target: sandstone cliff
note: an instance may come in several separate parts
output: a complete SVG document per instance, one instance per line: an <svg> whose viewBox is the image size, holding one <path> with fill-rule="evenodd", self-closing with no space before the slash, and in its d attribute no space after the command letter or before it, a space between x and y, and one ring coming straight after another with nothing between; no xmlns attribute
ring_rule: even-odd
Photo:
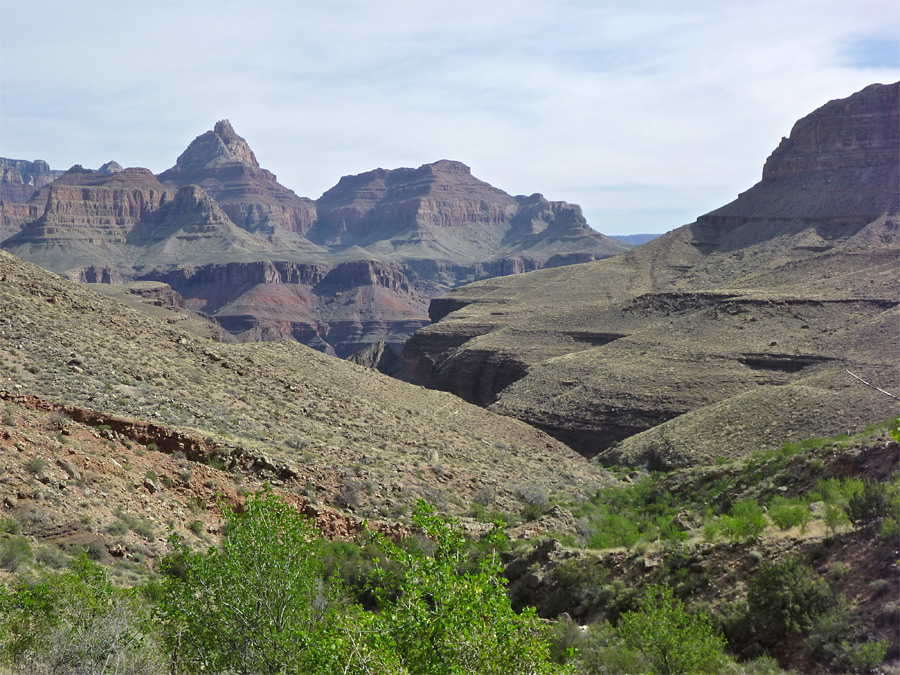
<svg viewBox="0 0 900 675"><path fill-rule="evenodd" d="M800 121L768 161L762 181L728 205L621 256L592 263L475 283L432 303L431 315L441 321L417 332L404 349L404 378L457 393L466 399L535 424L588 455L600 454L604 461L670 467L777 445L786 440L851 431L896 413L895 401L860 384L844 371L852 371L893 391L900 387L897 369L900 289L896 273L900 221L897 189L900 167L899 85L873 85L843 101L833 101Z"/></svg>

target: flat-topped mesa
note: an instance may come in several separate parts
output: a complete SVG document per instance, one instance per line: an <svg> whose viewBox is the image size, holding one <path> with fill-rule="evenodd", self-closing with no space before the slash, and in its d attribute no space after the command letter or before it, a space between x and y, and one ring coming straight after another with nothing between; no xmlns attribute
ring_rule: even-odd
<svg viewBox="0 0 900 675"><path fill-rule="evenodd" d="M413 199L433 197L444 200L459 199L478 199L514 209L515 199L503 191L472 176L470 167L458 161L440 160L417 168L377 169L359 174L342 177L337 185L325 192L317 201L320 219L329 224L338 219L348 217L355 212L355 217L348 218L351 222L359 219L372 209ZM337 227L338 231L343 231L347 228Z"/></svg>
<svg viewBox="0 0 900 675"><path fill-rule="evenodd" d="M874 84L844 99L832 100L795 123L788 139L784 137L766 161L761 181L743 193L734 201L698 218L698 225L714 227L711 231L697 231L697 240L708 252L710 237L749 222L762 223L772 219L804 221L814 218L831 228L820 227L817 234L828 241L852 236L860 229L880 216L900 211L900 192L896 189L900 178L900 82L888 85Z"/></svg>
<svg viewBox="0 0 900 675"><path fill-rule="evenodd" d="M788 138L784 138L766 161L762 176L764 181L824 170L886 166L896 167L900 162L900 82L888 85L874 84L847 98L832 100L795 123Z"/></svg>
<svg viewBox="0 0 900 675"><path fill-rule="evenodd" d="M129 168L113 173L105 173L84 169L79 165L75 165L59 178L36 194L33 201L45 204L44 211L30 234L44 241L55 238L87 238L97 243L98 238L108 242L122 241L133 226L153 211L170 201L175 193L161 184L149 170L142 168Z"/></svg>
<svg viewBox="0 0 900 675"><path fill-rule="evenodd" d="M251 232L274 233L279 230L303 234L311 227L315 219L315 204L312 200L298 196L291 190L278 183L275 174L261 167L245 139L237 135L228 119L215 123L214 129L198 136L178 158L174 166L158 176L161 182L171 186L182 187L191 184L199 185L215 199L235 224Z"/></svg>

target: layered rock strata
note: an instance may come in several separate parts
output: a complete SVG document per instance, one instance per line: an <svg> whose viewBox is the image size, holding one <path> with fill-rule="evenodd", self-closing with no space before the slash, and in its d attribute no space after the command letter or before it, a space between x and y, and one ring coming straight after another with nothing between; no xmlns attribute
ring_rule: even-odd
<svg viewBox="0 0 900 675"><path fill-rule="evenodd" d="M40 160L31 161L0 158L0 200L9 202L26 203L37 190L59 177L64 172L56 170L51 170L47 162Z"/></svg>
<svg viewBox="0 0 900 675"><path fill-rule="evenodd" d="M315 203L310 199L299 197L291 190L281 185L274 174L261 167L246 141L236 133L228 120L221 120L209 131L196 138L178 158L174 167L160 174L159 179L165 184L176 187L198 185L211 195L234 223L248 231L272 234L279 230L302 234L309 230L315 219Z"/></svg>
<svg viewBox="0 0 900 675"><path fill-rule="evenodd" d="M491 277L606 257L624 251L628 247L590 229L577 206L547 200L538 194L514 197L478 179L460 162L444 160L413 169L377 170L343 178L316 202L297 196L260 165L247 143L226 119L191 142L172 168L156 177L145 169L126 168L111 161L95 172L77 166L33 195L27 204L2 203L2 248L77 280L112 283L143 279L165 281L186 299L193 310L207 312L243 341L291 338L343 357L378 341L398 348L416 329L428 323L427 301L459 285Z"/></svg>

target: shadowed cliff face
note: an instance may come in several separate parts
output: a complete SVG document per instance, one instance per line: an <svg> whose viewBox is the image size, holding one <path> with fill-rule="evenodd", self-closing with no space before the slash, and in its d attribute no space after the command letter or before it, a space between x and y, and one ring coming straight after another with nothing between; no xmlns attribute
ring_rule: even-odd
<svg viewBox="0 0 900 675"><path fill-rule="evenodd" d="M272 173L261 167L246 141L224 119L190 143L171 169L155 177L145 169L121 167L111 161L98 172L75 167L33 194L27 204L3 202L0 208L0 240L4 249L74 279L119 283L141 279L164 281L187 300L192 309L207 312L242 341L290 338L343 357L379 341L398 348L414 331L428 323L427 301L457 286L482 279L606 257L625 251L628 246L590 230L578 206L545 200L540 194L516 198L472 176L469 167L459 162L443 160L417 168L381 169L343 178L316 203L280 185ZM48 176L49 167L9 162L9 182L25 170Z"/></svg>
<svg viewBox="0 0 900 675"><path fill-rule="evenodd" d="M418 331L403 352L403 378L458 395L538 426L584 453L612 463L641 463L658 469L711 460L714 455L739 455L794 439L853 430L896 413L893 400L861 385L844 371L850 370L891 390L898 388L900 288L895 268L900 241L898 109L900 85L874 85L842 101L833 101L801 120L768 160L762 181L727 205L621 256L596 262L471 284L434 301L430 311L437 323Z"/></svg>

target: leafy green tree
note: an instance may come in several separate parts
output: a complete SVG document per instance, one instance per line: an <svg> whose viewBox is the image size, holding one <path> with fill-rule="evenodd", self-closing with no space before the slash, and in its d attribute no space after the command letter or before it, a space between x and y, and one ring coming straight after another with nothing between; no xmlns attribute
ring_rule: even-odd
<svg viewBox="0 0 900 675"><path fill-rule="evenodd" d="M407 550L382 537L379 542L392 565L380 560L375 570L373 590L379 601L378 633L375 637L380 650L396 655L406 672L422 675L444 675L470 673L505 675L554 672L555 667L549 659L549 635L531 609L516 615L507 596L499 558L495 553L482 557L474 571L466 558L463 533L457 521L441 519L430 506L420 501L414 509L413 521L433 542L433 555L427 555L419 549ZM506 536L497 523L487 539L492 546L499 546Z"/></svg>
<svg viewBox="0 0 900 675"><path fill-rule="evenodd" d="M651 672L669 675L695 673L714 673L720 671L726 660L724 652L725 640L716 633L705 613L691 614L686 612L681 601L673 596L672 588L664 586L649 586L640 611L623 613L619 623L619 632L628 647L641 652L651 664Z"/></svg>
<svg viewBox="0 0 900 675"><path fill-rule="evenodd" d="M242 513L223 505L227 525L221 546L195 555L182 546L176 555L183 578L174 575L167 580L159 613L168 633L168 641L176 667L192 672L273 673L298 672L333 672L341 670L349 648L339 630L337 592L323 581L322 538L311 522L271 493L249 495Z"/></svg>

